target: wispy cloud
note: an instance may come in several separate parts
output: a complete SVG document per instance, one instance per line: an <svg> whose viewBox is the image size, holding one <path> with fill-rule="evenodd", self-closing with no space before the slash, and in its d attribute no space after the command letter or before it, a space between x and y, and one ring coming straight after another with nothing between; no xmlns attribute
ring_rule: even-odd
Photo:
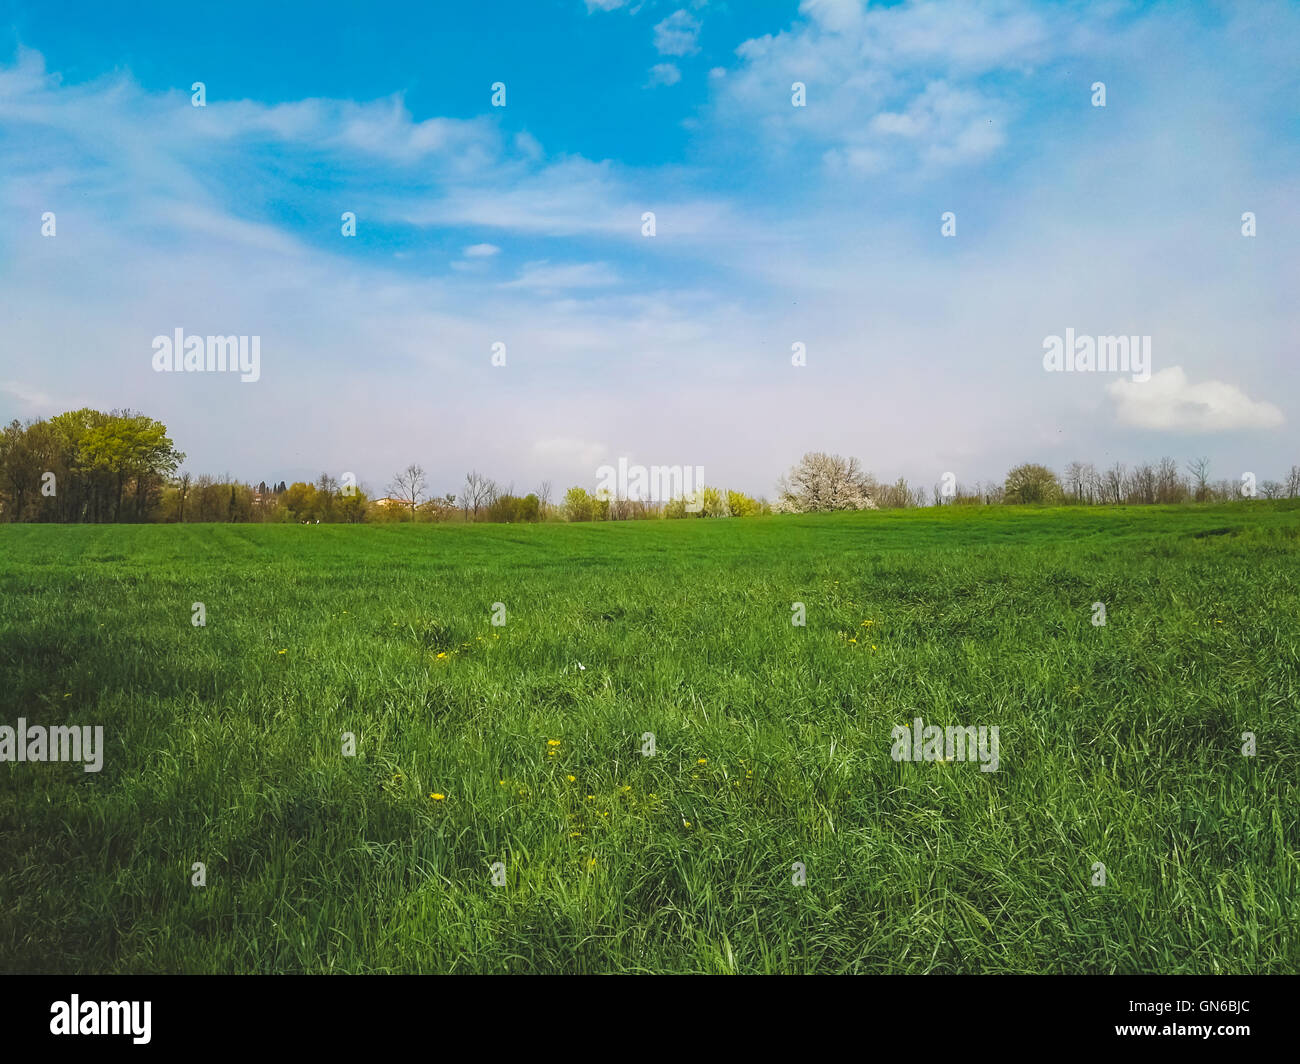
<svg viewBox="0 0 1300 1064"><path fill-rule="evenodd" d="M648 83L648 87L669 86L676 84L681 80L681 72L675 64L669 63L660 63L651 67Z"/></svg>
<svg viewBox="0 0 1300 1064"><path fill-rule="evenodd" d="M1296 450L1296 380L1281 372L1294 340L1287 296L1300 282L1291 248L1300 229L1292 179L1299 150L1285 106L1295 73L1282 41L1300 39L1294 8L1232 9L1212 28L1180 8L1078 8L1020 2L865 4L811 0L701 78L682 78L673 92L640 94L650 42L642 34L627 61L628 88L686 146L671 161L584 156L562 137L541 139L516 110L432 117L398 93L373 99L223 100L214 85L202 109L183 90L149 91L122 70L75 84L47 71L35 51L0 66L0 317L4 319L0 403L13 417L53 412L68 378L92 405L142 408L172 425L194 468L264 471L267 456L382 479L412 457L456 480L473 464L502 476L583 476L588 451L538 452L558 424L582 424L581 437L654 461L695 460L748 491L770 490L772 476L813 446L859 454L875 469L927 482L948 468L970 481L1030 458L1049 462L1140 449L1154 430L1213 435L1232 462L1233 426L1258 428L1276 451ZM1041 370L1041 338L1068 326L1156 337L1156 374L1140 394ZM151 373L150 338L179 326L195 333L262 335L263 380L227 396L221 383ZM1094 70L1121 68L1125 81L1104 112L1086 103ZM1249 208L1261 219L1258 239L1241 238L1236 219ZM588 19L576 2L570 15L589 32L616 19ZM58 237L40 237L42 212L58 212ZM808 107L791 107L790 83L807 82ZM956 212L957 237L940 236L940 212ZM340 234L341 211L357 212L357 237ZM790 365L792 343L806 345L808 366ZM496 342L510 350L505 367L489 362ZM642 235L645 212L656 214L656 235ZM1159 360L1176 349L1180 378ZM502 415L485 434L479 411Z"/></svg>
<svg viewBox="0 0 1300 1064"><path fill-rule="evenodd" d="M685 56L698 52L698 38L701 27L700 21L684 9L680 9L654 26L654 45L661 55Z"/></svg>
<svg viewBox="0 0 1300 1064"><path fill-rule="evenodd" d="M562 264L552 264L547 261L527 262L517 279L502 284L503 288L520 288L531 289L541 292L552 292L576 288L602 287L617 284L619 280L616 272L605 262Z"/></svg>

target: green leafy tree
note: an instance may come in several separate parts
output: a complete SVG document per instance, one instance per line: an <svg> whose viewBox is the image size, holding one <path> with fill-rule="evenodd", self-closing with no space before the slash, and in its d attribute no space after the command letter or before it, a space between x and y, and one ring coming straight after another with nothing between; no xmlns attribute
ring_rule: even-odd
<svg viewBox="0 0 1300 1064"><path fill-rule="evenodd" d="M566 519L571 522L592 521L595 505L595 500L584 488L576 486L569 489L566 493L563 506Z"/></svg>
<svg viewBox="0 0 1300 1064"><path fill-rule="evenodd" d="M292 519L299 522L313 520L318 517L318 493L313 485L303 482L295 482L289 486L280 499L280 503L288 512Z"/></svg>
<svg viewBox="0 0 1300 1064"><path fill-rule="evenodd" d="M1017 503L1022 504L1059 502L1062 496L1062 489L1056 474L1046 467L1038 464L1026 463L1013 468L1007 475L1004 487L1004 500L1009 503Z"/></svg>

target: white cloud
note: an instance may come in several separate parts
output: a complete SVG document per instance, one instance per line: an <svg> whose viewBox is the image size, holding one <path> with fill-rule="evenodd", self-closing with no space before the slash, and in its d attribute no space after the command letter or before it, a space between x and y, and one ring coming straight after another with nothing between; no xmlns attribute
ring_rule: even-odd
<svg viewBox="0 0 1300 1064"><path fill-rule="evenodd" d="M543 152L542 145L534 136L526 131L520 131L514 136L513 143L516 151L524 158L535 161L541 159Z"/></svg>
<svg viewBox="0 0 1300 1064"><path fill-rule="evenodd" d="M874 172L891 167L940 169L982 160L1004 145L1017 79L1042 63L1071 53L1082 33L1080 23L1100 23L1105 16L1081 16L1048 8L1038 10L1016 0L918 0L887 7L868 7L857 0L805 0L800 9L805 21L796 21L788 30L744 41L736 50L740 65L717 83L713 112L719 124L740 125L737 141L761 153L810 147L836 168ZM807 85L807 107L791 108L788 94L794 81Z"/></svg>
<svg viewBox="0 0 1300 1064"><path fill-rule="evenodd" d="M799 9L802 14L808 15L818 24L824 28L833 32L842 32L850 30L860 25L864 12L864 6L860 0L803 0Z"/></svg>
<svg viewBox="0 0 1300 1064"><path fill-rule="evenodd" d="M923 92L911 101L903 113L882 112L873 118L868 129L886 139L896 137L922 143L920 157L922 161L944 166L976 161L990 154L1004 143L1005 135L999 106L974 91L955 89L943 81L928 84Z"/></svg>
<svg viewBox="0 0 1300 1064"><path fill-rule="evenodd" d="M701 26L700 22L683 9L675 12L654 27L654 43L657 50L663 55L684 56L698 51L698 36Z"/></svg>
<svg viewBox="0 0 1300 1064"><path fill-rule="evenodd" d="M468 225L552 236L594 235L641 240L642 213L650 209L656 212L658 231L662 236L686 237L719 236L735 230L726 205L720 201L670 198L661 180L652 192L636 189L621 170L608 161L597 163L578 157L565 158L532 173L504 171L501 184L488 186L480 180L451 187L438 196L412 201L409 197L384 208L386 215L420 226Z"/></svg>
<svg viewBox="0 0 1300 1064"><path fill-rule="evenodd" d="M1253 400L1235 385L1214 379L1193 385L1180 365L1154 373L1146 382L1115 381L1107 389L1116 402L1117 416L1122 423L1139 428L1162 431L1205 432L1273 428L1280 426L1285 420L1281 410L1270 402Z"/></svg>
<svg viewBox="0 0 1300 1064"><path fill-rule="evenodd" d="M115 74L74 86L64 86L59 75L47 74L41 54L23 49L14 67L0 67L0 121L15 129L43 129L66 155L83 163L89 158L107 159L122 167L133 165L155 182L179 179L192 166L223 167L227 157L212 154L222 149L244 150L264 141L334 155L338 161L358 167L369 165L416 165L443 174L471 174L499 160L502 153L501 136L494 123L483 116L466 120L437 117L415 121L400 94L369 101L312 98L277 104L221 99L210 85L205 108L190 107L188 92L147 93L126 75ZM128 119L125 128L105 119L110 115Z"/></svg>
<svg viewBox="0 0 1300 1064"><path fill-rule="evenodd" d="M11 396L26 406L36 409L43 410L50 408L55 404L53 398L44 392L32 388L19 381L0 381L0 391Z"/></svg>
<svg viewBox="0 0 1300 1064"><path fill-rule="evenodd" d="M478 243L465 248L463 253L466 258L484 258L497 255L501 250L498 246L488 243Z"/></svg>
<svg viewBox="0 0 1300 1064"><path fill-rule="evenodd" d="M546 260L526 263L518 278L501 286L505 288L521 288L539 291L558 291L564 289L602 287L617 284L619 280L617 273L606 263L601 262L552 265Z"/></svg>
<svg viewBox="0 0 1300 1064"><path fill-rule="evenodd" d="M586 6L589 14L598 11L614 11L624 6L629 0L586 0Z"/></svg>
<svg viewBox="0 0 1300 1064"><path fill-rule="evenodd" d="M679 82L681 78L681 72L674 63L661 63L653 66L650 71L650 76L647 83L647 87L670 86Z"/></svg>

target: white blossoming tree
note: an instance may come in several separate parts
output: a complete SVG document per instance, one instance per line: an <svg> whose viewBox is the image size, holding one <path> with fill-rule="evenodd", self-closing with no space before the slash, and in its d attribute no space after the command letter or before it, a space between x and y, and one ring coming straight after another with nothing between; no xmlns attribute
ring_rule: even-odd
<svg viewBox="0 0 1300 1064"><path fill-rule="evenodd" d="M777 498L774 508L777 512L802 513L843 510L876 509L874 479L860 465L857 459L810 451L777 483Z"/></svg>

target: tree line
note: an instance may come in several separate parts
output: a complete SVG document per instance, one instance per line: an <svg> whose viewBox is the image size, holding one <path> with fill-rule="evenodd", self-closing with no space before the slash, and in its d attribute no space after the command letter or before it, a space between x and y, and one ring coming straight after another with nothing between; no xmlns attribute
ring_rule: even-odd
<svg viewBox="0 0 1300 1064"><path fill-rule="evenodd" d="M1170 457L1130 468L1119 462L1104 470L1084 462L1070 462L1059 475L1047 466L1030 462L1014 467L1002 481L964 486L948 473L928 492L905 481L879 482L855 458L810 451L777 482L774 500L704 485L689 496L657 501L625 498L575 485L559 496L547 480L525 493L472 470L456 492L434 493L422 465L414 462L393 476L383 496L373 496L348 476L344 482L324 472L313 482L246 483L229 476L191 475L162 423L130 410L103 413L87 408L25 423L14 420L0 432L0 520L8 522L274 522L278 523L477 522L509 523L746 517L768 514L904 508L930 505L1015 504L1134 505L1224 501L1243 497L1300 498L1300 465L1293 465L1283 480L1256 480L1253 473L1213 481L1208 458L1196 458L1181 467Z"/></svg>
<svg viewBox="0 0 1300 1064"><path fill-rule="evenodd" d="M163 423L128 410L105 413L86 408L23 424L15 420L0 432L0 506L7 521L100 522L145 521L154 519L165 487L186 456L176 449Z"/></svg>

